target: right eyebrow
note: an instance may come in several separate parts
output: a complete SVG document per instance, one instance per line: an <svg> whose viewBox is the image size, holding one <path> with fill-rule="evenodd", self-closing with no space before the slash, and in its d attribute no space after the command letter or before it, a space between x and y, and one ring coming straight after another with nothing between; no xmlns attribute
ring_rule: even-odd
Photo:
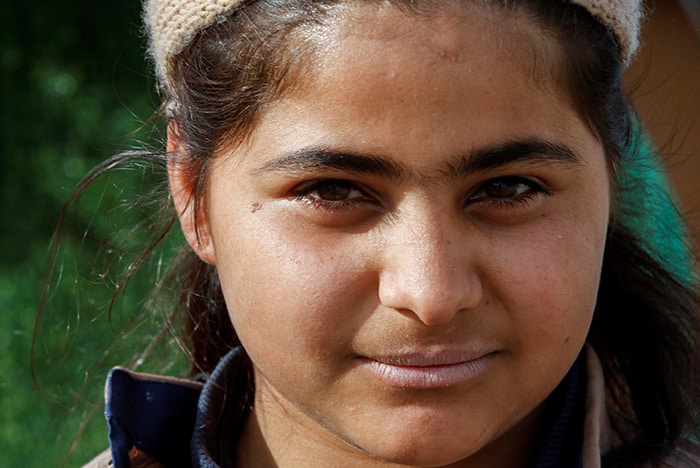
<svg viewBox="0 0 700 468"><path fill-rule="evenodd" d="M292 174L301 173L320 168L337 170L347 173L354 173L360 175L376 175L391 179L403 179L408 177L409 171L405 166L381 156L342 151L331 150L321 147L312 147L301 149L278 157L256 169L256 172L274 171Z"/></svg>

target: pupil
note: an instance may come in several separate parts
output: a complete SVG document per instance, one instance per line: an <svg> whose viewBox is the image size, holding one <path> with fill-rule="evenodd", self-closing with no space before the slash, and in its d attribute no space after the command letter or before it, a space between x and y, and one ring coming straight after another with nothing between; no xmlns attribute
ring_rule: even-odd
<svg viewBox="0 0 700 468"><path fill-rule="evenodd" d="M320 198L325 200L332 201L338 201L346 199L349 195L351 189L345 184L338 182L328 182L318 187L318 194Z"/></svg>
<svg viewBox="0 0 700 468"><path fill-rule="evenodd" d="M517 187L519 186L511 181L506 181L500 180L491 182L486 189L488 196L496 198L505 198L512 197L517 195Z"/></svg>

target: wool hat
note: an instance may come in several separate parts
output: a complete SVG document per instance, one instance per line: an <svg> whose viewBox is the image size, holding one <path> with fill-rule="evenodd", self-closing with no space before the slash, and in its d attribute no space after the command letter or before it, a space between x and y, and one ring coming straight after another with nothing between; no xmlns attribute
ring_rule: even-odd
<svg viewBox="0 0 700 468"><path fill-rule="evenodd" d="M245 0L145 0L144 20L150 40L149 53L154 62L156 73L160 83L170 89L170 82L168 74L168 64L172 58L184 50L196 35L208 27L221 22ZM642 0L567 0L585 8L604 25L613 31L619 44L624 62L628 63L638 47L640 26L642 15Z"/></svg>

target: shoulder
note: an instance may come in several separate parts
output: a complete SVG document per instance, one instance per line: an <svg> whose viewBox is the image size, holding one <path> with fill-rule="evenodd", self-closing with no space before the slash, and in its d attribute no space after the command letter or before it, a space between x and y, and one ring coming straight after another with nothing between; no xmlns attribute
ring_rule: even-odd
<svg viewBox="0 0 700 468"><path fill-rule="evenodd" d="M107 449L99 454L87 463L82 466L82 468L111 468L112 464L112 459L111 450Z"/></svg>
<svg viewBox="0 0 700 468"><path fill-rule="evenodd" d="M109 439L113 467L140 466L177 466L178 460L190 460L189 446L194 427L202 384L198 382L133 372L120 368L115 368L110 373L107 381L105 414L109 430ZM161 461L161 465L153 464L156 460ZM94 464L87 466L98 467L103 465Z"/></svg>
<svg viewBox="0 0 700 468"><path fill-rule="evenodd" d="M139 451L134 448L130 453L130 468L162 468L165 466L154 457L148 454ZM107 449L99 454L89 462L81 467L83 468L116 468L114 464L111 449Z"/></svg>
<svg viewBox="0 0 700 468"><path fill-rule="evenodd" d="M700 443L685 438L680 440L677 446L668 457L664 460L664 464L666 467L679 468L696 468L700 467Z"/></svg>
<svg viewBox="0 0 700 468"><path fill-rule="evenodd" d="M584 448L583 452L584 462L583 466L600 466L601 457L614 447L620 445L625 438L625 434L634 432L617 413L611 409L607 403L607 395L603 370L597 354L591 346L587 345L585 349L587 371L586 412L584 424ZM681 438L668 456L659 465L665 468L700 468L700 443L687 438Z"/></svg>

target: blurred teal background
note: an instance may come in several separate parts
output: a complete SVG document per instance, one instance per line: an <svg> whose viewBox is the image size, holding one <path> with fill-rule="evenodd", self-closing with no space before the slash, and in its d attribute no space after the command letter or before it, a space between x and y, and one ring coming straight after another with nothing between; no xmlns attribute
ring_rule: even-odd
<svg viewBox="0 0 700 468"><path fill-rule="evenodd" d="M147 145L158 149L161 136L156 124L147 123L157 106L154 81L144 58L144 42L140 21L140 2L136 0L52 2L48 0L28 3L0 0L0 185L2 205L0 235L0 467L79 466L106 447L106 428L101 414L102 386L106 370L114 364L129 364L131 357L145 349L139 345L153 338L153 319L141 318L146 294L154 280L136 278L109 315L108 303L120 273L108 264L130 265L151 227L129 225L129 220L146 220L150 210L157 213L158 204L139 206L132 194L157 188L158 173L143 165L129 168L99 179L84 195L80 208L71 209L61 236L62 247L54 257L49 248L60 210L79 180L96 164L120 150ZM50 259L57 260L48 278L47 304L37 331L34 365L30 359L35 318ZM143 336L136 343L123 341L133 327ZM154 371L163 371L163 364L152 367Z"/></svg>

